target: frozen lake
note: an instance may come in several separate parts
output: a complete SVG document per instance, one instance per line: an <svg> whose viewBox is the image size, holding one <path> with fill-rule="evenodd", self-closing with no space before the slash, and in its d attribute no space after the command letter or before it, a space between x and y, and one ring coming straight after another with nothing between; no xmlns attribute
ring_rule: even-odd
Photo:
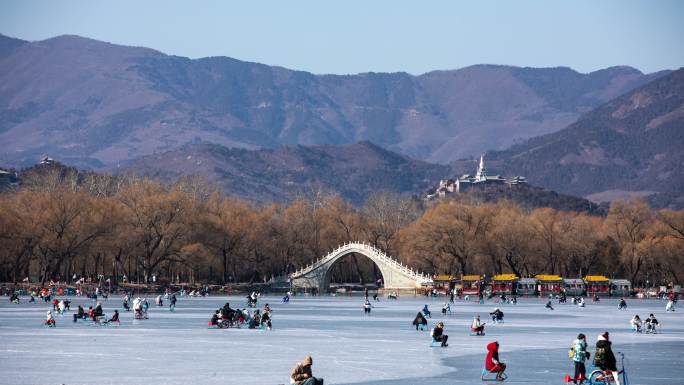
<svg viewBox="0 0 684 385"><path fill-rule="evenodd" d="M293 297L289 304L280 304L280 297L262 297L259 306L269 303L273 310L274 329L270 331L242 329L207 329L207 322L214 310L228 301L232 307L244 307L244 297L179 298L175 313L155 306L150 295L150 319L134 322L132 313L121 312L121 327L104 327L82 322L72 323L72 315L78 304L89 306L94 302L74 297L71 312L57 318L57 328L42 327L48 305L42 303L11 305L6 297L0 298L0 384L129 384L287 384L291 367L308 353L314 357L313 371L315 376L324 378L326 384L404 385L423 384L479 384L488 341L499 340L501 361L508 363L509 384L562 384L564 375L573 370L566 351L579 332L586 334L592 352L597 335L605 331L610 331L614 351L624 352L631 385L684 385L684 310L679 305L676 312L666 314L664 301L628 299L628 310L617 311L617 301L605 299L599 304L588 303L586 309L570 305L556 305L554 312L544 308L545 300L524 298L516 305L500 306L505 313L505 324L487 326L485 337L470 336L469 326L474 314L481 314L484 321L496 304L456 301L451 315L442 316L440 311L444 298L433 299L405 297L393 302L383 299L375 304L371 316L364 316L361 297ZM430 323L442 320L449 338L449 348L430 348L430 333L415 331L410 321L426 302L434 313ZM635 313L645 319L653 311L663 326L662 333L655 335L635 334L629 330L628 321ZM121 299L112 297L103 303L106 315L121 307Z"/></svg>

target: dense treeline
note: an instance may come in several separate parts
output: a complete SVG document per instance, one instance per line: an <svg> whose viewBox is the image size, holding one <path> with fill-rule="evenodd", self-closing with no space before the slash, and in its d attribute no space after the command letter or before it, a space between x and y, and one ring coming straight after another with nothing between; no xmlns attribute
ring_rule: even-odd
<svg viewBox="0 0 684 385"><path fill-rule="evenodd" d="M314 190L289 204L255 205L247 201L224 196L198 179L186 178L169 187L149 180L98 177L96 173L76 181L57 175L48 175L40 180L25 184L22 189L0 194L0 281L21 281L26 277L43 282L56 279L69 281L74 278L105 276L120 281L124 275L132 282L148 282L154 274L161 282L259 282L295 269L318 258L341 243L361 240L372 244L414 267L429 273L450 274L490 274L510 272L523 276L545 273L574 277L590 273L629 278L637 284L679 282L684 273L684 211L654 211L641 201L614 203L606 218L545 208L527 211L509 202L489 203L442 201L425 207L418 201L386 193L372 195L363 207L357 208L337 197ZM372 280L378 270L364 257L351 256L334 272L338 281Z"/></svg>

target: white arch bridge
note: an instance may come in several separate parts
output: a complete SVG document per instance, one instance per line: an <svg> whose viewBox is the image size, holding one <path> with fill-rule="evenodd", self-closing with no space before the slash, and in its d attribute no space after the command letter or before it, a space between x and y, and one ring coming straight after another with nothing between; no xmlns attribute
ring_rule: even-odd
<svg viewBox="0 0 684 385"><path fill-rule="evenodd" d="M296 271L289 276L293 289L315 289L321 292L328 291L330 284L330 274L335 263L345 256L354 253L362 255L372 260L380 270L386 290L414 290L419 288L423 285L431 283L432 279L426 274L420 273L399 262L395 259L387 255L381 250L369 244L355 242L342 245L314 263Z"/></svg>

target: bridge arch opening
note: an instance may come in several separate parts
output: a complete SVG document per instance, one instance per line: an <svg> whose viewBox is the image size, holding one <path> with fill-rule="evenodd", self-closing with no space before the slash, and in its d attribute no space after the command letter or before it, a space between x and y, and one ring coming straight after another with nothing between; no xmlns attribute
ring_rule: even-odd
<svg viewBox="0 0 684 385"><path fill-rule="evenodd" d="M385 278L379 265L371 258L362 253L348 252L337 258L331 265L326 272L323 284L323 288L324 292L335 291L343 288L349 290L363 290L367 288L371 290L384 287Z"/></svg>

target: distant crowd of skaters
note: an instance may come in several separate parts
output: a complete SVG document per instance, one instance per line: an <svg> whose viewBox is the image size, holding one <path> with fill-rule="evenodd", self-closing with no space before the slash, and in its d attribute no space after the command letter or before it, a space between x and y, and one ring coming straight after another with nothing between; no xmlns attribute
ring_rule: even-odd
<svg viewBox="0 0 684 385"><path fill-rule="evenodd" d="M92 293L83 293L79 288L73 292L77 296L84 295L95 302L95 306L90 306L87 311L80 304L73 316L74 324L80 320L88 320L101 325L107 325L111 324L120 325L120 315L118 310L114 310L112 315L108 318L103 312L102 303L98 299L108 300L108 292L103 291L97 287ZM49 327L56 327L55 315L61 315L70 310L71 299L67 298L59 299L55 297L57 290L44 288L39 290L33 289L29 290L29 303L36 303L36 297L40 298L43 302L52 304L52 309L47 311L44 324ZM133 300L130 294L124 293L122 300L122 309L128 312L132 310L136 320L148 319L149 301L145 298L137 297ZM176 294L171 292L167 289L165 293L156 297L155 302L158 307L164 306L164 302L168 301L170 311L175 311L177 300ZM208 295L208 288L203 289L189 291L182 289L179 293L180 295L194 297ZM10 294L9 299L12 304L20 304L19 292L15 291ZM63 295L61 289L58 294Z"/></svg>

